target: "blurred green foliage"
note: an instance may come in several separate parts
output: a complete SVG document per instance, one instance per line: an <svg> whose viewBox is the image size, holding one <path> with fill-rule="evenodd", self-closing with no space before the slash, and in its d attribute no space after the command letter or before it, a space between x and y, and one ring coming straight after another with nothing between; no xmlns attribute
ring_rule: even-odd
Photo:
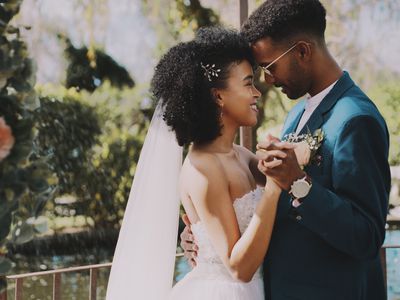
<svg viewBox="0 0 400 300"><path fill-rule="evenodd" d="M143 107L143 95L138 88L125 88L121 89L112 86L110 82L106 81L93 92L49 85L38 87L38 92L42 95L41 100L43 108L38 117L38 122L40 126L38 138L42 154L52 154L50 162L54 171L58 175L59 185L57 196L70 195L77 200L67 205L68 210L78 214L87 216L94 227L111 227L118 228L122 219L140 150L143 143L149 120L148 115L148 107ZM54 208L58 203L53 203L49 210L56 216Z"/></svg>
<svg viewBox="0 0 400 300"><path fill-rule="evenodd" d="M193 38L195 33L200 27L207 26L211 26L220 24L220 18L217 12L210 8L204 7L200 0L176 0L178 1L160 0L152 1L146 0L142 0L144 12L148 19L153 24L153 28L157 35L157 40L158 42L156 56L160 56L166 52L168 48L174 45L178 42L188 40Z"/></svg>
<svg viewBox="0 0 400 300"><path fill-rule="evenodd" d="M26 45L20 38L20 28L9 25L9 22L18 11L22 1L11 0L0 5L0 115L11 130L11 135L15 141L9 153L0 160L0 275L8 272L12 265L10 261L5 257L6 251L5 244L10 241L17 243L24 243L32 239L36 231L34 221L40 214L47 200L53 195L57 181L50 169L46 157L41 157L36 146L36 125L34 115L36 111L41 111L33 86L35 82L35 72L34 65L29 57ZM26 222L29 217L32 222ZM4 281L0 284L3 288ZM1 146L4 141L0 141Z"/></svg>
<svg viewBox="0 0 400 300"><path fill-rule="evenodd" d="M118 64L115 60L105 53L98 49L83 47L78 49L72 45L71 41L67 38L60 36L60 39L64 41L66 45L65 51L69 64L67 68L66 85L67 88L72 87L79 89L85 89L92 92L106 80L107 80L114 86L121 88L125 86L130 87L134 87L134 82L127 70Z"/></svg>
<svg viewBox="0 0 400 300"><path fill-rule="evenodd" d="M179 12L180 17L182 22L186 24L192 24L192 28L195 29L202 27L217 25L220 23L219 17L217 13L215 13L212 9L208 8L202 6L199 0L176 0L176 7Z"/></svg>
<svg viewBox="0 0 400 300"><path fill-rule="evenodd" d="M39 125L39 129L37 141L41 154L50 156L49 162L50 162L59 179L58 194L68 193L72 190L81 190L86 188L85 183L82 179L90 171L91 167L88 163L92 153L92 148L96 143L101 132L100 123L96 114L93 108L74 99L66 97L59 101L55 98L41 97L40 100L41 106L41 110L37 112L36 119Z"/></svg>
<svg viewBox="0 0 400 300"><path fill-rule="evenodd" d="M400 123L399 119L400 113L400 87L398 81L393 81L379 84L371 90L368 94L374 101L378 107L385 119L387 123L390 135L390 146L389 159L390 165L400 165Z"/></svg>

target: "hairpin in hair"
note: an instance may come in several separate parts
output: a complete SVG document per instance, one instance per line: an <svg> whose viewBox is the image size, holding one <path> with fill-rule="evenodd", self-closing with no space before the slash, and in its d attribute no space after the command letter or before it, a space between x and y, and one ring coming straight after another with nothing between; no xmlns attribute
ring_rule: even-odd
<svg viewBox="0 0 400 300"><path fill-rule="evenodd" d="M219 72L220 74L221 69L215 69L215 64L211 64L213 65L208 64L204 65L201 61L200 64L202 68L203 68L205 72L204 71L204 76L206 76L210 82L211 80L212 82L212 78L210 77L218 77Z"/></svg>

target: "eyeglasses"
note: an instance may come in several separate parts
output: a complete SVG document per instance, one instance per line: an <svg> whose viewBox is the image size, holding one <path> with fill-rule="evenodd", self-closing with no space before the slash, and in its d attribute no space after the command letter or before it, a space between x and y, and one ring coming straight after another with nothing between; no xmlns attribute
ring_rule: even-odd
<svg viewBox="0 0 400 300"><path fill-rule="evenodd" d="M293 45L287 50L279 56L266 66L260 66L262 69L268 76L273 77L273 75L269 69L273 64L274 64L280 59L288 53L293 49L300 43L298 42L297 42Z"/></svg>

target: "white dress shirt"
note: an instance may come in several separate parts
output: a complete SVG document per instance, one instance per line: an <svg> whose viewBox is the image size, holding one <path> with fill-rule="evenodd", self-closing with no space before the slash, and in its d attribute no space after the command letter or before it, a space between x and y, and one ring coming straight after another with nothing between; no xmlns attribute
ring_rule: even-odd
<svg viewBox="0 0 400 300"><path fill-rule="evenodd" d="M306 101L305 110L300 120L296 130L296 135L298 135L312 114L325 97L332 89L337 82L336 80L334 83L333 83L329 86L319 93L312 97L308 96Z"/></svg>

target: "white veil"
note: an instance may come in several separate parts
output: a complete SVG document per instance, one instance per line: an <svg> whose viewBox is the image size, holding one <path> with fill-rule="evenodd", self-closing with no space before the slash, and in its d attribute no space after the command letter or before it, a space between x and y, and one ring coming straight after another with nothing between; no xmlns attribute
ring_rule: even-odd
<svg viewBox="0 0 400 300"><path fill-rule="evenodd" d="M113 260L107 291L106 300L125 300L132 299L161 300L166 299L172 287L173 280L179 217L179 205L178 180L182 162L182 148L178 145L174 134L166 124L162 117L162 106L159 102L153 116L140 156L129 197Z"/></svg>

